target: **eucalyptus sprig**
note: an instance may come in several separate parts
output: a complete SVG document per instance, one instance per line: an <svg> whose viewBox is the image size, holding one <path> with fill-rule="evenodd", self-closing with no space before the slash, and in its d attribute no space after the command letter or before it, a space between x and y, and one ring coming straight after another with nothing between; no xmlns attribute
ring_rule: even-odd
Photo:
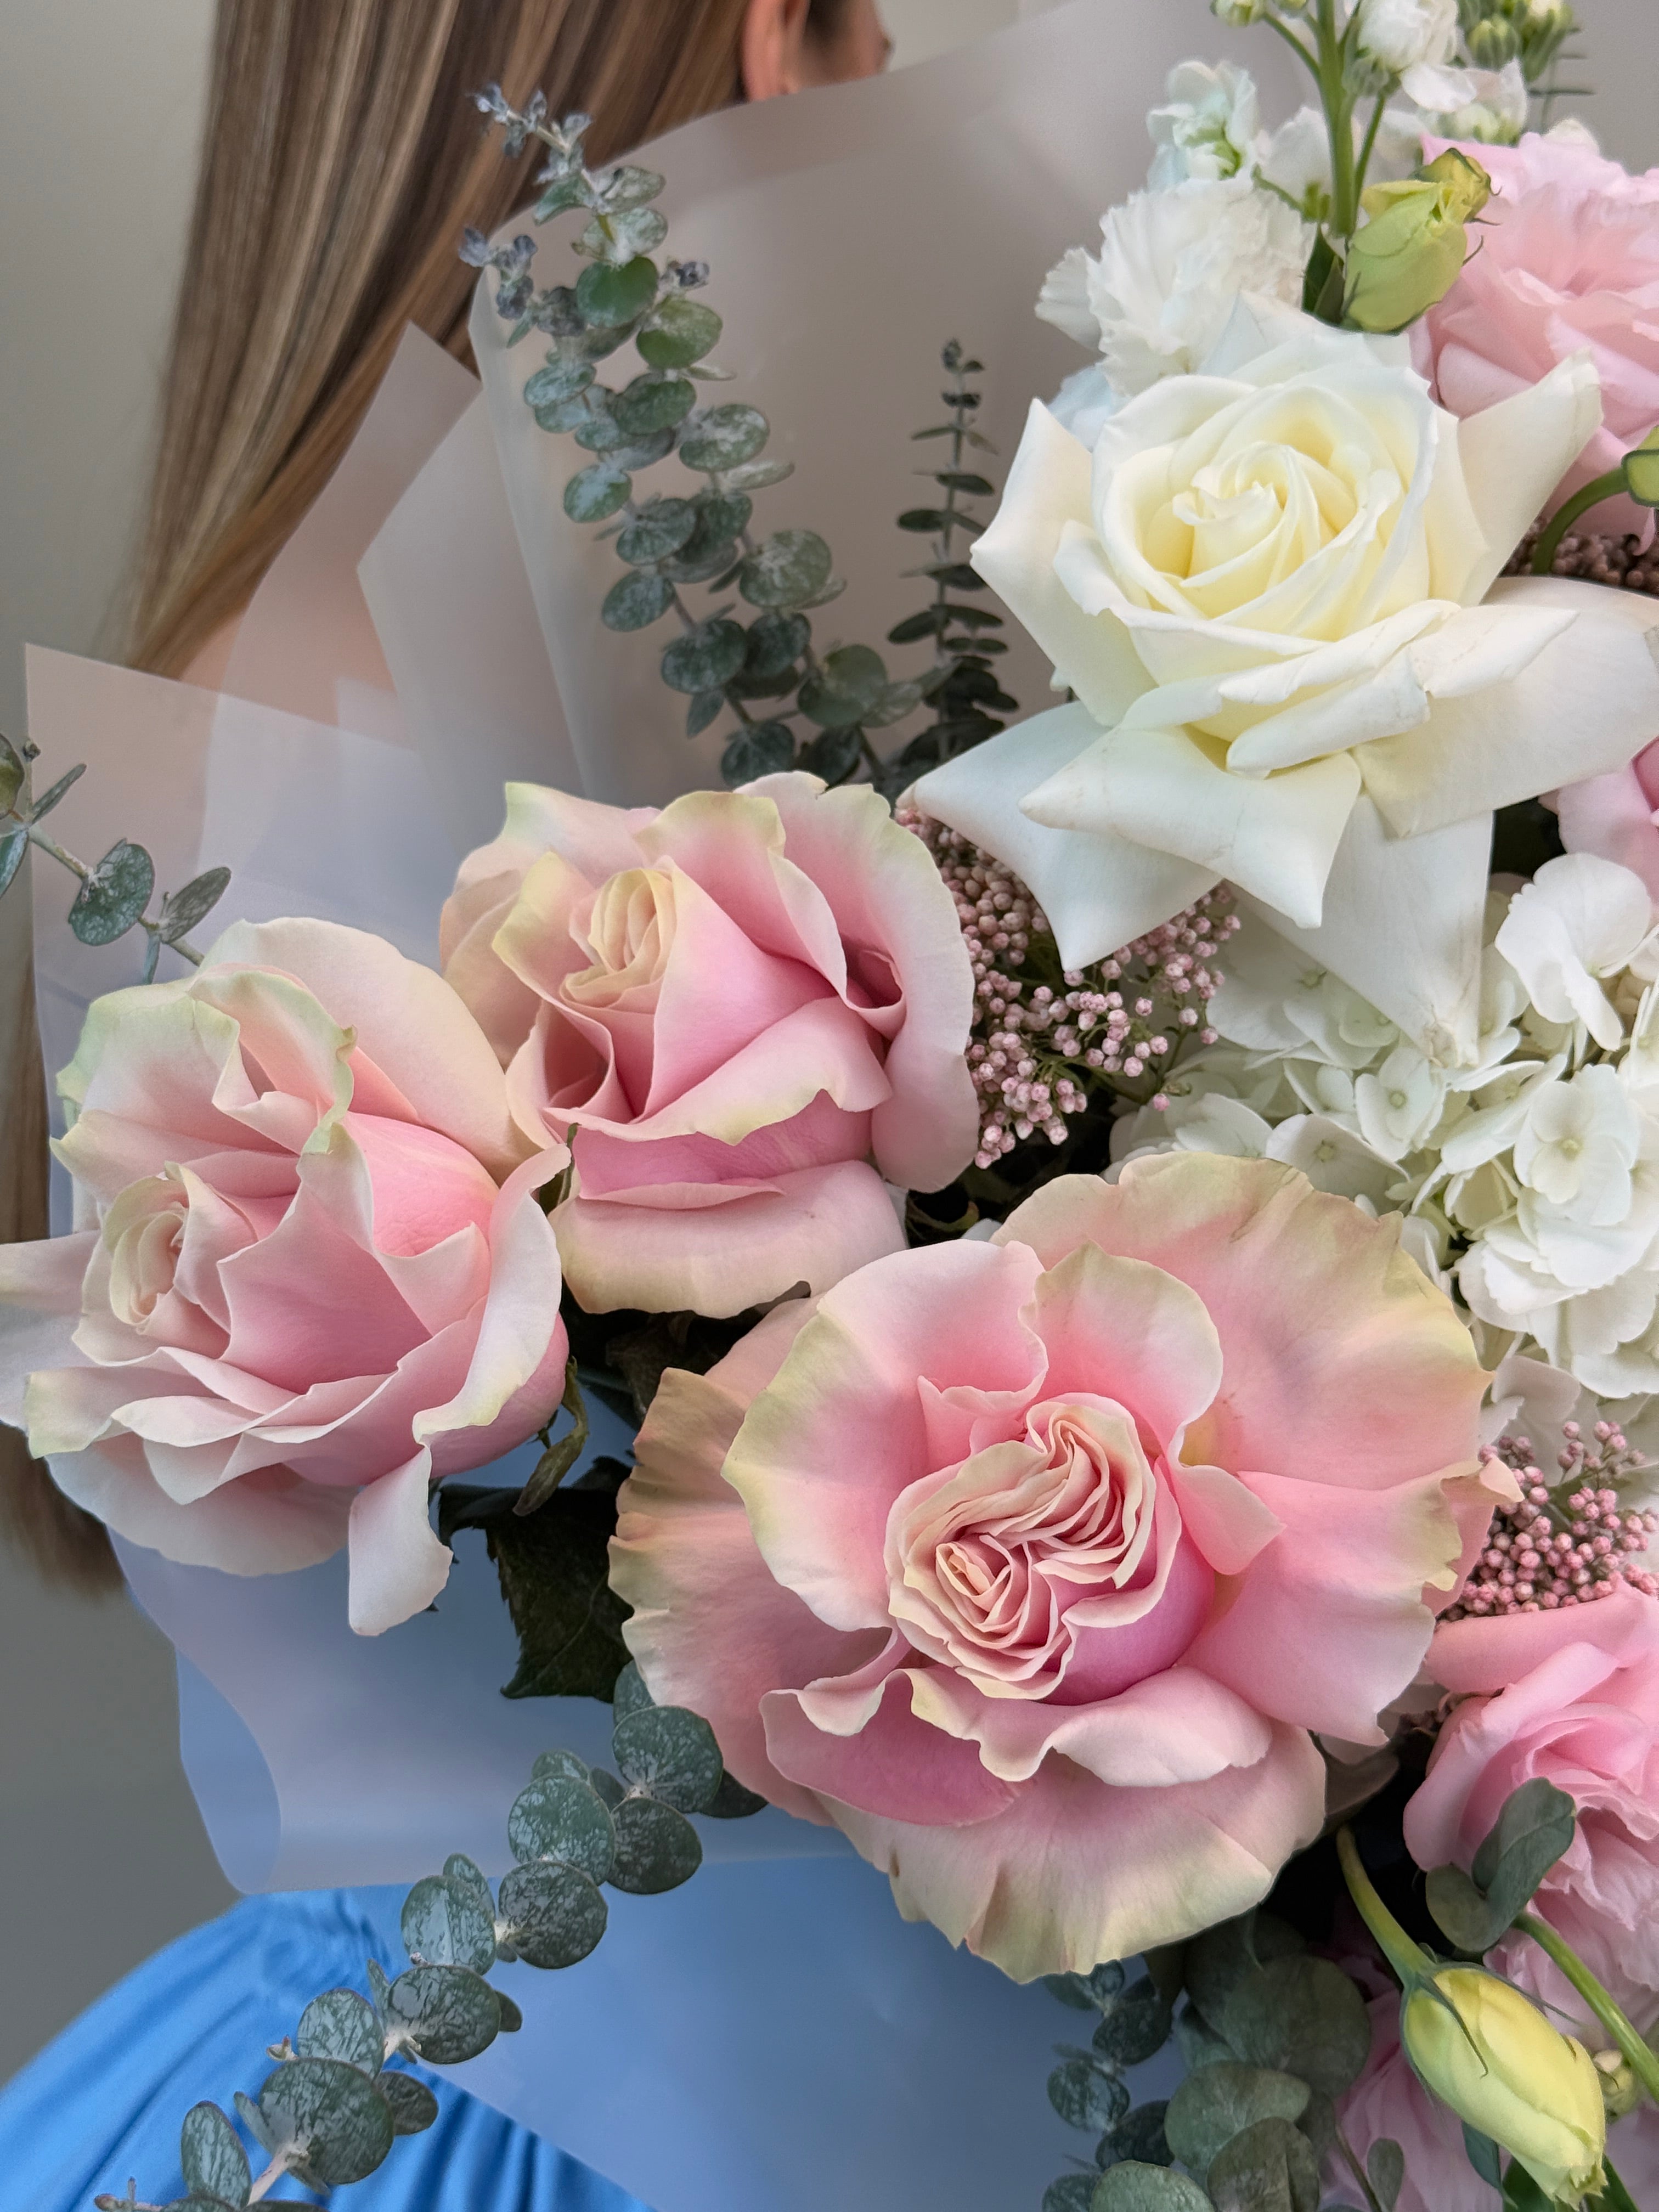
<svg viewBox="0 0 1659 2212"><path fill-rule="evenodd" d="M554 124L539 93L521 112L493 85L476 97L514 155L534 138L550 149L532 219L539 225L566 213L587 217L574 249L588 264L573 283L535 289L530 270L536 243L527 234L495 248L476 230L466 233L462 258L496 276L495 305L516 345L533 331L550 341L544 364L529 378L523 395L543 429L570 436L593 458L566 485L562 503L573 521L605 525L627 570L605 599L602 620L617 632L643 631L672 618L680 633L661 652L662 680L685 698L690 737L732 718L720 770L729 786L798 766L836 784L864 775L883 783L886 771L871 735L899 725L951 682L952 670L937 665L928 682L893 680L880 653L857 641L818 652L810 617L842 593L829 544L814 531L786 527L760 537L753 531L754 495L788 478L793 464L765 455L771 427L760 409L739 401L703 404L696 384L730 380L709 361L724 328L720 315L695 295L708 283L707 264L655 259L669 227L653 204L665 187L663 177L634 163L594 171L584 153L591 118L576 113ZM672 455L702 483L694 492L640 494L637 478ZM615 388L598 381L597 365L631 345L644 368ZM974 677L963 667L946 702L958 720ZM685 595L702 586L714 596L713 609L700 612Z"/></svg>
<svg viewBox="0 0 1659 2212"><path fill-rule="evenodd" d="M122 837L96 863L83 862L40 826L86 770L82 763L67 770L37 799L28 795L29 772L39 749L27 741L15 747L0 734L0 896L9 889L31 845L78 878L80 884L68 916L70 927L79 941L94 947L113 943L136 927L144 930L148 941L142 981L153 981L164 945L196 966L204 957L187 935L217 905L230 881L230 870L220 866L204 872L178 891L163 896L158 913L148 913L155 883L155 862L144 847Z"/></svg>
<svg viewBox="0 0 1659 2212"><path fill-rule="evenodd" d="M516 1863L495 1888L471 1859L456 1854L407 1893L399 1923L410 1967L392 1980L372 1959L366 1966L367 1995L343 1988L325 1992L306 2007L294 2034L269 2047L276 2066L253 2099L237 2092L234 2108L264 2160L258 2170L233 2120L214 2103L198 2103L182 2124L179 2157L187 2194L162 2207L138 2199L134 2181L124 2197L98 2196L97 2212L245 2212L289 2175L312 2188L329 2189L364 2179L384 2162L396 2138L430 2128L439 2110L431 2089L396 2062L406 2057L436 2068L463 2064L523 2024L518 2005L487 1978L498 1962L553 1970L574 1966L597 1948L609 1921L603 1888L652 1895L681 1887L702 1864L702 1843L689 1815L743 1818L763 1805L726 1773L712 1730L689 1711L656 1705L631 1663L615 1684L611 1773L561 1750L542 1755L507 1816L507 1839Z"/></svg>

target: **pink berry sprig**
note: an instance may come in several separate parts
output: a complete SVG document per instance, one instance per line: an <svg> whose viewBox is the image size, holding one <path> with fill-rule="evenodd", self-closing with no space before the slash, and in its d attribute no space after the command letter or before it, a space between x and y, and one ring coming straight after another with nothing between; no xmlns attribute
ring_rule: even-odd
<svg viewBox="0 0 1659 2212"><path fill-rule="evenodd" d="M1632 1448L1616 1423L1597 1421L1588 1443L1577 1421L1565 1424L1554 1481L1547 1480L1528 1437L1506 1437L1483 1450L1482 1458L1501 1463L1516 1475L1522 1494L1518 1504L1498 1510L1486 1542L1446 1620L1536 1612L1610 1598L1622 1586L1659 1597L1659 1577L1638 1562L1659 1535L1659 1515L1622 1508L1620 1486L1650 1470L1650 1463Z"/></svg>

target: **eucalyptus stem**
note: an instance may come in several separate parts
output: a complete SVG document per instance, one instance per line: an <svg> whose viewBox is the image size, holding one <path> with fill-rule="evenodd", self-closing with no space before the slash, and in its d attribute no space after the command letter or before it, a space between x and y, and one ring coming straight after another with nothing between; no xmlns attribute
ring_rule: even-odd
<svg viewBox="0 0 1659 2212"><path fill-rule="evenodd" d="M1608 2033L1650 2099L1659 2104L1659 2057L1574 1951L1553 1927L1531 1911L1521 1913L1514 1925L1532 1937L1559 1969Z"/></svg>
<svg viewBox="0 0 1659 2212"><path fill-rule="evenodd" d="M1593 507L1623 491L1626 485L1624 464L1592 481L1562 505L1540 537L1532 558L1532 573L1538 576L1550 576L1557 552L1573 524Z"/></svg>

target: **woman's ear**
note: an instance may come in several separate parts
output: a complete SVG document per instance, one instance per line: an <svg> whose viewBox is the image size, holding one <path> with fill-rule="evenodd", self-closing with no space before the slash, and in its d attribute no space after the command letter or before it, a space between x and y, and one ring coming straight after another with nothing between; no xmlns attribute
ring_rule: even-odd
<svg viewBox="0 0 1659 2212"><path fill-rule="evenodd" d="M740 63L744 94L750 102L797 92L815 77L807 66L806 46L811 0L749 0L742 33Z"/></svg>

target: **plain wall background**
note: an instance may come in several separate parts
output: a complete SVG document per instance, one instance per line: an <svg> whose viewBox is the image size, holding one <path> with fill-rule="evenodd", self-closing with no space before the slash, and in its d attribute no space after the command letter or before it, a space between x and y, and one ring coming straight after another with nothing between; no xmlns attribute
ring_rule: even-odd
<svg viewBox="0 0 1659 2212"><path fill-rule="evenodd" d="M111 613L134 539L165 340L181 267L205 79L213 0L8 0L0 18L0 730L22 730L24 642L106 653L116 633ZM179 1769L172 1656L163 1640L122 1600L92 1603L40 1589L24 1565L0 1553L0 1942L9 2001L0 2015L0 2078L11 2071L99 1990L169 1937L222 1908L231 1894L212 1859ZM1609 149L1634 166L1659 161L1655 0L1581 0L1600 96L1586 109ZM885 0L899 65L1002 27L1046 0ZM20 885L0 906L0 1051L11 1031L27 895ZM1206 50L1206 0L1157 0L1169 28L1170 60Z"/></svg>

